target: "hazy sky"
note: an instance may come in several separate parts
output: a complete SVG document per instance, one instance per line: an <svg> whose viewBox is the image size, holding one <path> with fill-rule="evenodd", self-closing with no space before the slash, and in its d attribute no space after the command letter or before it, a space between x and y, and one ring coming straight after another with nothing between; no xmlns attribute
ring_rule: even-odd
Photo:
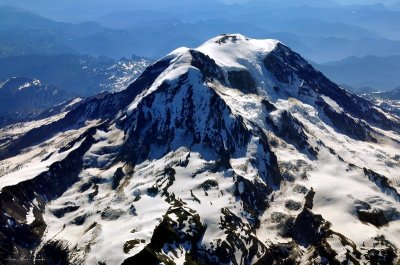
<svg viewBox="0 0 400 265"><path fill-rule="evenodd" d="M400 2L397 0L387 0L383 1L375 0L334 0L342 4L362 4L375 3L379 3L387 5L388 4L392 4Z"/></svg>
<svg viewBox="0 0 400 265"><path fill-rule="evenodd" d="M385 1L379 0L333 0L341 4L367 4L380 3L386 5L390 4L399 3L400 1L400 0L383 0ZM241 3L250 1L252 0L219 0L220 2L229 3ZM315 0L315 2L318 2L323 1L325 0Z"/></svg>

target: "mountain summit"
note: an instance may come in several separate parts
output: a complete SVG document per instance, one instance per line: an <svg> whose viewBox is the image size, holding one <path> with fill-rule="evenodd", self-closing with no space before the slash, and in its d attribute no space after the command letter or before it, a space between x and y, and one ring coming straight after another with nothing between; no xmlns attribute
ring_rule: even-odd
<svg viewBox="0 0 400 265"><path fill-rule="evenodd" d="M9 127L1 131L0 148L0 259L11 264L16 260L26 259L51 264L330 264L369 262L373 264L390 264L398 261L400 242L400 154L400 121L364 99L349 93L329 80L290 48L275 40L253 40L239 34L217 36L196 49L180 48L148 67L141 76L126 89L117 93L99 95L87 100L71 111L18 127Z"/></svg>

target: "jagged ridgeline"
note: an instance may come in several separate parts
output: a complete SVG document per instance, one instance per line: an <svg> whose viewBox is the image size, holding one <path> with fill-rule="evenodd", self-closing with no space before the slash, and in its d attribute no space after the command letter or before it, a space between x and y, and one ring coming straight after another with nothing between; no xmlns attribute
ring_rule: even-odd
<svg viewBox="0 0 400 265"><path fill-rule="evenodd" d="M137 80L121 92L93 97L69 111L43 120L27 123L24 128L8 127L1 131L0 168L0 258L2 264L15 264L24 260L24 264L369 264L397 264L399 259L400 235L400 124L398 119L365 100L347 92L329 80L292 50L276 40L255 40L237 34L217 36L196 49L180 48L148 67Z"/></svg>

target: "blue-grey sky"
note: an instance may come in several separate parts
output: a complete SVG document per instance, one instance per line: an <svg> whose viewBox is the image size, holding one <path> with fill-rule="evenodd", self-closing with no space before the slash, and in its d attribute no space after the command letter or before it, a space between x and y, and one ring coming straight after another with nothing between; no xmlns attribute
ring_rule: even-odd
<svg viewBox="0 0 400 265"><path fill-rule="evenodd" d="M400 3L400 1L398 0L386 0L382 1L378 0L334 0L334 1L344 5L355 4L371 4L378 3L382 4L387 5L398 3ZM252 0L219 0L220 2L229 3L242 3L247 2ZM325 0L315 0L316 4L317 3Z"/></svg>

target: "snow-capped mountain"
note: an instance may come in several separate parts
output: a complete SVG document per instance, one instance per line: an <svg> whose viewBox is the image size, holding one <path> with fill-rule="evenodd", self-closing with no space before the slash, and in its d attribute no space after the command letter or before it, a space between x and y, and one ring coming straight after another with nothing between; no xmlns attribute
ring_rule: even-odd
<svg viewBox="0 0 400 265"><path fill-rule="evenodd" d="M40 80L21 77L13 77L0 81L0 127L15 122L27 120L35 117L48 108L57 104L59 104L71 98L73 96L63 90L51 85L43 84Z"/></svg>
<svg viewBox="0 0 400 265"><path fill-rule="evenodd" d="M72 110L16 128L10 127L1 131L0 148L0 259L7 265L23 260L29 264L318 264L395 264L398 260L400 241L400 121L366 100L347 92L329 80L288 47L276 40L256 40L236 34L217 36L195 49L179 48L148 67L141 76L126 89L118 93L100 95L84 102Z"/></svg>
<svg viewBox="0 0 400 265"><path fill-rule="evenodd" d="M6 77L23 75L39 77L41 79L22 77L13 77L0 80L0 127L25 121L31 121L41 117L48 117L48 114L53 114L65 107L71 108L70 102L76 102L77 98L93 96L101 92L114 92L123 90L137 78L150 63L147 59L134 56L130 59L124 58L117 60L103 58L97 59L89 56L67 55L62 55L54 57L38 56L34 55L8 58L0 60L0 76ZM49 84L57 84L56 86Z"/></svg>
<svg viewBox="0 0 400 265"><path fill-rule="evenodd" d="M5 79L14 76L22 76L37 79L45 83L54 85L70 93L75 96L88 97L104 91L118 91L125 88L137 78L150 63L149 59L133 56L130 58L123 58L116 60L104 57L94 57L87 55L64 54L53 56L33 55L15 56L0 59L0 78Z"/></svg>

